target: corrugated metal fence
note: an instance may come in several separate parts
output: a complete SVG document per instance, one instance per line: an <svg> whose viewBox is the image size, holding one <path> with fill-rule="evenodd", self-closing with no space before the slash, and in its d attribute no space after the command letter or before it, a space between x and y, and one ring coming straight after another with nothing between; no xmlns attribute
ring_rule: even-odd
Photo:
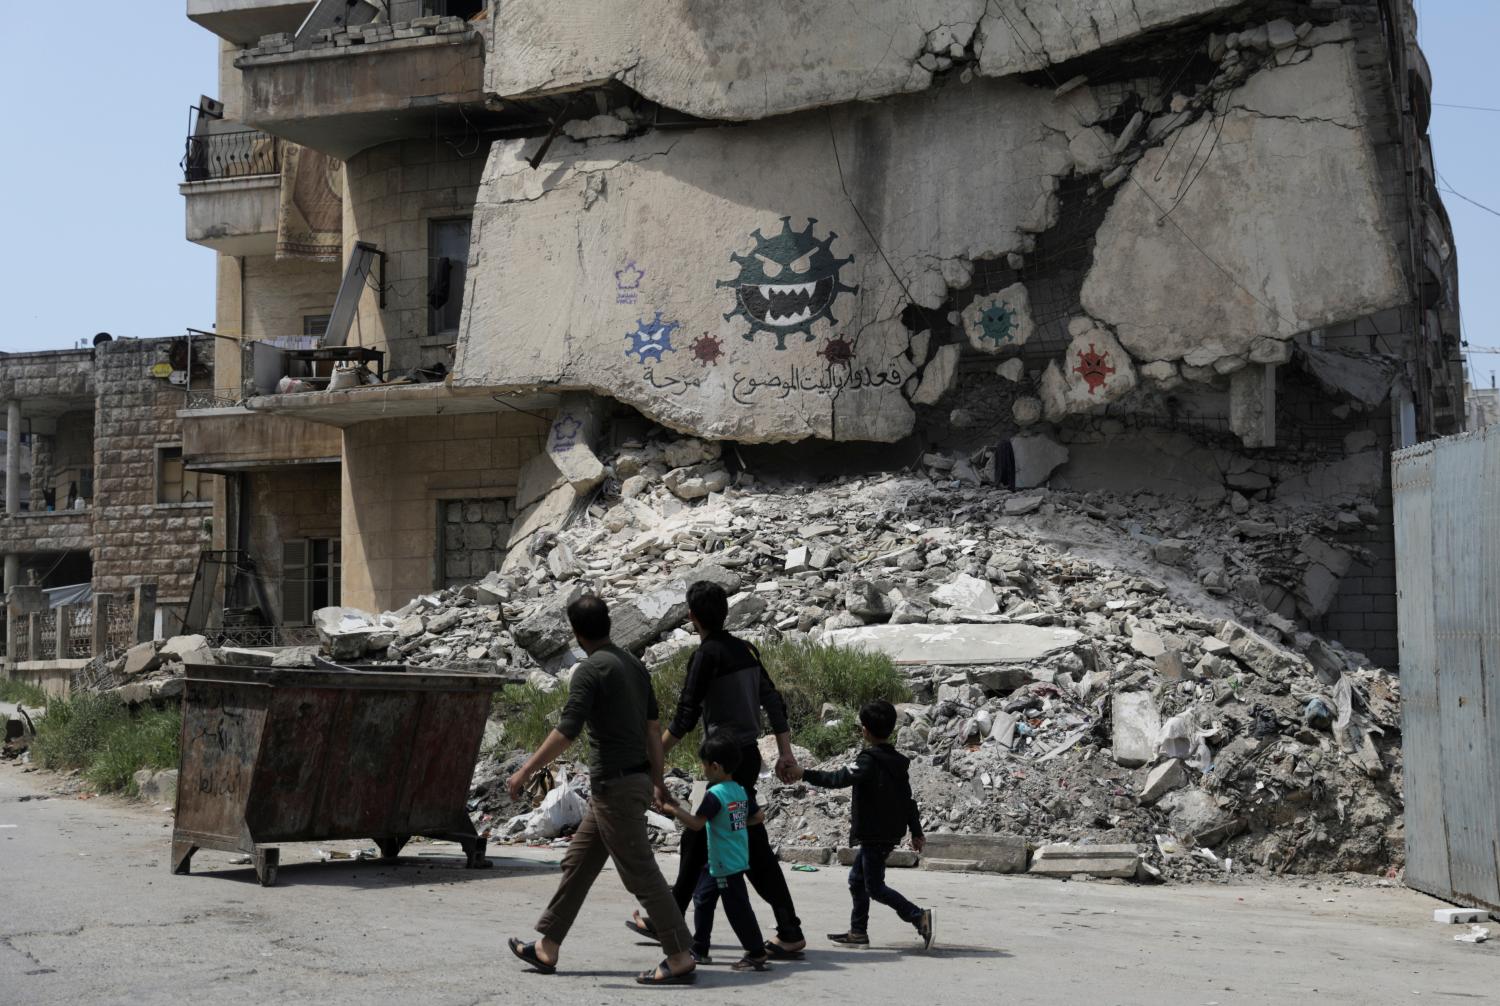
<svg viewBox="0 0 1500 1006"><path fill-rule="evenodd" d="M1500 909L1500 426L1434 442L1396 452L1393 463L1401 683L1403 698L1404 796L1408 886L1449 900Z"/></svg>

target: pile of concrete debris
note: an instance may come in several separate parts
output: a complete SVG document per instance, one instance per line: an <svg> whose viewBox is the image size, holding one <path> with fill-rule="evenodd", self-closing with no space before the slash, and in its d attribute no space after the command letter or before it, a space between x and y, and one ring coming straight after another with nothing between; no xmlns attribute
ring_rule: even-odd
<svg viewBox="0 0 1500 1006"><path fill-rule="evenodd" d="M548 690L565 681L576 658L563 607L586 590L612 602L618 642L655 662L688 644L684 587L694 579L713 579L731 592L731 628L742 633L796 635L884 650L909 671L915 702L903 706L900 745L913 756L917 791L937 832L1015 835L1033 845L1055 842L1134 846L1149 867L1171 876L1242 869L1383 871L1402 865L1397 680L1361 656L1304 631L1263 603L1275 590L1300 599L1325 587L1328 570L1359 556L1343 541L1376 517L1359 502L1283 507L1233 494L1215 503L1032 490L1012 493L963 476L970 459L929 456L921 473L775 486L732 474L717 445L689 440L628 446L614 458L597 501L570 527L532 542L524 563L472 585L417 598L400 610L377 616L336 608L319 613L319 626L331 657L506 670ZM769 825L784 846L837 847L847 822L845 794L775 801Z"/></svg>

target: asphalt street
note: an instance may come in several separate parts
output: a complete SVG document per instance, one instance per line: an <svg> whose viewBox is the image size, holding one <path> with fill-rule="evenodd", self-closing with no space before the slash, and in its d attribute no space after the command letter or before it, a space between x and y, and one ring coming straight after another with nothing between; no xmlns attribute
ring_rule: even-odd
<svg viewBox="0 0 1500 1006"><path fill-rule="evenodd" d="M565 947L561 972L549 977L525 972L504 948L507 935L525 936L556 884L558 851L493 848L493 870L466 871L455 846L413 843L398 864L319 860L311 845L284 848L277 886L260 888L251 869L223 854L198 852L191 877L168 873L170 815L161 808L54 794L55 778L0 764L0 1003L421 1003L426 1004L680 1002L701 992L742 1002L857 1003L1120 1003L1124 1004L1343 1003L1492 1000L1500 942L1472 946L1452 941L1464 928L1431 923L1437 901L1398 887L1237 879L1228 883L1162 887L893 870L891 884L937 913L938 944L924 953L911 930L888 913L873 916L871 949L833 948L822 934L847 927L848 898L841 869L792 874L791 883L813 943L805 960L748 976L729 972L735 949L724 945L693 988L641 989L631 979L660 956L623 927L633 902L608 869Z"/></svg>

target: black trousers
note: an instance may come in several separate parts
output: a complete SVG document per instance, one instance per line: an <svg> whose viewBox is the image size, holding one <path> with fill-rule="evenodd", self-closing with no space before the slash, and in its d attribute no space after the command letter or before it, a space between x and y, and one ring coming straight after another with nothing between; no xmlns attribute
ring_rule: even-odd
<svg viewBox="0 0 1500 1006"><path fill-rule="evenodd" d="M746 955L757 958L763 956L765 942L750 903L743 872L715 879L706 868L702 872L694 893L694 929L692 939L693 950L701 956L707 956L711 948L711 938L716 904L722 902L725 914Z"/></svg>
<svg viewBox="0 0 1500 1006"><path fill-rule="evenodd" d="M746 875L754 891L773 909L777 938L784 943L800 942L804 938L785 875L770 845L767 829L761 824L748 828L750 864ZM681 840L679 870L673 889L673 896L680 910L685 914L708 862L706 833L685 829ZM758 749L754 744L742 748L741 763L731 777L745 789L751 801L755 802L755 789L762 764Z"/></svg>
<svg viewBox="0 0 1500 1006"><path fill-rule="evenodd" d="M916 923L921 917L923 911L885 883L886 861L894 846L890 844L874 844L866 843L857 848L855 861L848 875L848 883L852 898L851 932L867 934L871 900L892 908L905 923Z"/></svg>

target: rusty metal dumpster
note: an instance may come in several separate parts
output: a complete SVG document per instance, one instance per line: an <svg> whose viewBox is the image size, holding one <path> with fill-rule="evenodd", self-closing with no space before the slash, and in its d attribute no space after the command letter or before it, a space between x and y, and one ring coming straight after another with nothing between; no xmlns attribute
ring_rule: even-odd
<svg viewBox="0 0 1500 1006"><path fill-rule="evenodd" d="M346 839L374 839L384 858L393 858L415 834L460 842L470 868L488 866L484 845L465 808L493 693L506 679L488 674L411 672L399 667L334 671L188 664L185 669L180 765L171 859L173 874L188 874L192 855L200 848L249 854L262 885L275 883L280 843Z"/></svg>

